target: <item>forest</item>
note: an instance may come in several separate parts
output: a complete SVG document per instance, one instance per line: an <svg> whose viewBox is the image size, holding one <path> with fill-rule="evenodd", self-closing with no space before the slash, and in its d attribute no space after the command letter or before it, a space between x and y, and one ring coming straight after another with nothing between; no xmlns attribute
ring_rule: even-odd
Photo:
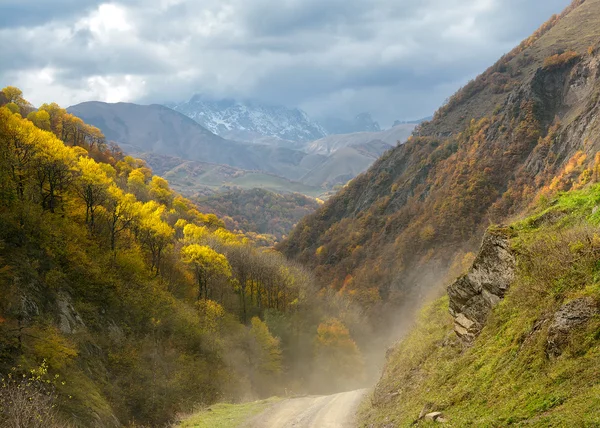
<svg viewBox="0 0 600 428"><path fill-rule="evenodd" d="M364 360L355 337L369 337L362 313L341 294L317 284L311 272L272 249L257 246L250 235L225 229L225 221L213 214L199 211L192 202L176 193L142 161L125 155L116 144L108 142L101 132L54 103L33 107L18 88L6 87L0 93L0 311L0 426L13 426L16 420L30 426L89 426L164 426L186 412L219 401L237 401L279 394L334 390L358 385L365 379Z"/></svg>
<svg viewBox="0 0 600 428"><path fill-rule="evenodd" d="M214 213L224 220L228 229L240 231L247 234L256 233L253 237L255 241L260 239L267 245L272 245L286 237L300 219L316 210L319 206L319 200L310 198L298 193L291 193L279 194L263 189L256 188L251 190L239 189L234 189L226 192L204 197L195 198L194 201L203 212Z"/></svg>

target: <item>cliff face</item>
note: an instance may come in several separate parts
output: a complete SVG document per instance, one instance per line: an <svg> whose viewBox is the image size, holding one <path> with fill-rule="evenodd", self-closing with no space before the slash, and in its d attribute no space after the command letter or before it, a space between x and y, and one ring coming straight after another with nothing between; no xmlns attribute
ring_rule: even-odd
<svg viewBox="0 0 600 428"><path fill-rule="evenodd" d="M468 273L460 277L448 287L449 305L450 312L454 318L454 329L458 336L468 342L472 341L481 330L491 309L503 298L514 278L516 265L515 257L510 247L509 235L510 231L506 229L496 229L486 232L479 252L473 264Z"/></svg>
<svg viewBox="0 0 600 428"><path fill-rule="evenodd" d="M424 281L420 272L438 270L440 266L456 265L468 252L476 250L487 225L501 222L523 211L541 191L569 190L593 179L600 143L596 137L600 131L600 53L598 47L600 34L600 0L577 0L560 17L554 17L537 32L460 91L438 111L432 121L421 124L407 143L384 154L367 172L356 178L312 216L305 218L278 248L289 257L294 258L313 268L324 283L339 289L344 286L377 296L376 302L391 302L394 307L409 300L407 296L420 293L440 276L434 274L431 281ZM380 304L360 302L377 317L381 314ZM593 172L586 177L580 175L585 169ZM349 287L347 278L354 279Z"/></svg>

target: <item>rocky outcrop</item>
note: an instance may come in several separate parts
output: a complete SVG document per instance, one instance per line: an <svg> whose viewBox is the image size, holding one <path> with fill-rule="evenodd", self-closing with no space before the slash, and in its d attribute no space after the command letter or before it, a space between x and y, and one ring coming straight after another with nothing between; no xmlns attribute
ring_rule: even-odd
<svg viewBox="0 0 600 428"><path fill-rule="evenodd" d="M460 277L448 287L447 291L450 299L449 306L450 312L455 319L454 329L457 335L466 342L471 342L480 332L491 310L504 296L514 278L516 263L515 257L510 247L510 228L495 228L487 231L485 235L479 252L467 274Z"/></svg>
<svg viewBox="0 0 600 428"><path fill-rule="evenodd" d="M553 321L549 328L546 347L546 352L549 357L557 357L561 355L565 347L568 343L570 332L575 328L583 325L595 315L599 313L599 308L593 299L589 297L583 297L571 301L562 305L558 311L554 315Z"/></svg>
<svg viewBox="0 0 600 428"><path fill-rule="evenodd" d="M64 293L59 293L56 303L59 311L58 324L60 331L65 334L72 334L85 328L85 325L81 317L74 307L73 308L72 300L68 294Z"/></svg>

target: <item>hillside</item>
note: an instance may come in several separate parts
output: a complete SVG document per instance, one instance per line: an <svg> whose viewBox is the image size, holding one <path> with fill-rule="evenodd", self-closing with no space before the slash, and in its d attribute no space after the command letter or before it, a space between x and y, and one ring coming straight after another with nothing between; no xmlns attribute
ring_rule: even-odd
<svg viewBox="0 0 600 428"><path fill-rule="evenodd" d="M307 185L297 181L290 180L275 174L258 171L248 171L229 166L188 160L164 155L158 155L154 153L142 153L137 155L145 161L158 174L168 179L173 188L187 196L207 196L228 191L229 189L236 188L249 190L254 189L264 189L272 192L285 194L290 193L300 193L309 197L319 197L325 194L326 190L321 187Z"/></svg>
<svg viewBox="0 0 600 428"><path fill-rule="evenodd" d="M236 189L224 193L220 193L206 197L193 199L201 211L215 214L224 220L227 227L232 230L237 230L247 233L253 232L263 235L270 235L266 237L271 243L281 240L300 219L316 210L320 206L317 201L300 194L278 194L262 189L254 189L248 190Z"/></svg>
<svg viewBox="0 0 600 428"><path fill-rule="evenodd" d="M314 186L320 186L326 188L332 188L337 185L344 185L350 180L366 170L382 155L393 146L391 146L379 140L374 140L356 146L342 147L338 148L332 153L328 155L324 162L320 163L304 175L300 180L303 183Z"/></svg>
<svg viewBox="0 0 600 428"><path fill-rule="evenodd" d="M448 295L429 303L420 313L416 326L397 348L389 353L385 370L372 396L362 407L360 427L376 427L426 425L425 414L441 413L443 419L453 426L528 426L539 427L600 426L600 384L597 379L600 368L600 284L598 273L598 259L600 248L598 237L600 185L596 184L583 190L569 192L541 202L530 217L509 227L492 229L487 233L478 256L467 273L449 286Z"/></svg>
<svg viewBox="0 0 600 428"><path fill-rule="evenodd" d="M462 89L428 122L421 124L407 142L386 153L365 173L356 178L314 214L301 221L279 249L314 270L321 281L355 298L383 327L391 325L383 308L389 308L388 316L408 315L414 306L414 299L421 299L432 286L461 267L477 247L484 230L490 222L501 222L525 209L540 191L555 192L591 180L597 164L600 98L599 66L600 0L574 1L561 16L553 17L533 35Z"/></svg>
<svg viewBox="0 0 600 428"><path fill-rule="evenodd" d="M391 147L400 143L404 143L415 127L415 124L401 124L393 127L388 130L373 132L360 132L332 135L308 143L305 150L309 153L316 153L326 155L334 152L342 148L349 147L359 146L376 141L383 142Z"/></svg>
<svg viewBox="0 0 600 428"><path fill-rule="evenodd" d="M311 273L278 253L255 246L255 235L230 232L216 215L202 212L189 200L176 193L165 179L155 175L143 160L124 155L118 146L108 143L98 128L90 125L55 104L45 104L34 110L16 87L3 88L0 103L0 427L62 427L169 426L179 414L220 401L238 402L293 391L300 393L357 387L364 379L363 357L349 330L361 331L361 316L350 303L328 293L318 293Z"/></svg>
<svg viewBox="0 0 600 428"><path fill-rule="evenodd" d="M374 121L372 117L369 113L364 112L359 114L350 120L346 120L334 117L325 117L318 119L318 123L322 126L329 135L338 134L345 134L361 132L376 132L381 131L381 129L378 122Z"/></svg>

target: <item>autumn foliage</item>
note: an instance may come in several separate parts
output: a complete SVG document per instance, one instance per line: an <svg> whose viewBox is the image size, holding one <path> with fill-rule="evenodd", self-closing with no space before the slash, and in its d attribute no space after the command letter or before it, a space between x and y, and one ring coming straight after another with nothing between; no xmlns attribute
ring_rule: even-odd
<svg viewBox="0 0 600 428"><path fill-rule="evenodd" d="M224 222L212 213L201 213L194 204L173 191L166 180L153 174L143 161L124 155L117 145L106 142L102 133L53 103L34 108L16 87L3 89L0 106L0 379L19 365L24 372L46 361L48 373L58 375L66 381L56 386L56 406L51 414L80 425L143 424L160 427L170 422L176 413L221 400L236 400L279 393L291 382L296 390L309 387L304 370L311 370L317 359L310 352L300 357L299 348L310 349L325 312L338 313L325 295L319 295L311 273L274 251L256 247L246 234L226 230Z"/></svg>

